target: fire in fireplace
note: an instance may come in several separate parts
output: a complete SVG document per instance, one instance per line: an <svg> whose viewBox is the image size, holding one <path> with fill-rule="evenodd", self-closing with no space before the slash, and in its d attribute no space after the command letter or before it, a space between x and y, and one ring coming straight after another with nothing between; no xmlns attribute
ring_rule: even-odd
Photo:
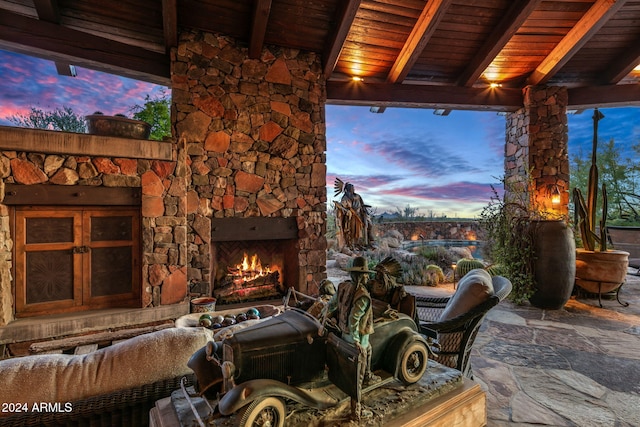
<svg viewBox="0 0 640 427"><path fill-rule="evenodd" d="M279 218L227 219L215 220L212 225L212 275L213 295L219 304L234 303L279 298L283 296L287 288L292 286L297 290L299 280L297 226L294 220Z"/></svg>
<svg viewBox="0 0 640 427"><path fill-rule="evenodd" d="M227 265L224 269L226 263L223 259L219 265L219 269L221 277L214 286L214 295L219 301L224 302L254 300L278 297L282 294L284 290L281 279L281 267L277 264L265 264L263 267L260 257L257 253L249 257L245 251L242 257L242 261L236 264ZM274 254L271 259L281 258ZM262 244L261 247L270 246Z"/></svg>
<svg viewBox="0 0 640 427"><path fill-rule="evenodd" d="M278 270L272 271L270 265L265 265L264 269L257 254L252 255L249 262L249 258L245 252L244 254L242 262L233 268L229 268L229 274L226 276L235 284L243 284L259 280L264 277L268 277L273 275L277 278L279 274Z"/></svg>

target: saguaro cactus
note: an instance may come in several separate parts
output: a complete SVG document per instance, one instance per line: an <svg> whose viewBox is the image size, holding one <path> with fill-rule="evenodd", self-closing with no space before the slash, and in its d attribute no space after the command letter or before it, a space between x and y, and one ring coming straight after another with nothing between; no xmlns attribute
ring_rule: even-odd
<svg viewBox="0 0 640 427"><path fill-rule="evenodd" d="M602 214L600 222L600 235L596 235L596 213L598 182L598 168L596 163L597 149L597 132L599 120L603 119L604 115L596 108L593 115L594 127L592 150L592 157L590 171L588 180L587 199L586 204L582 193L579 188L574 188L575 221L578 225L581 234L583 246L587 250L591 251L595 250L596 243L599 243L599 251L607 251L606 226L608 203L606 188L604 184L602 186L602 195L603 199L602 208Z"/></svg>

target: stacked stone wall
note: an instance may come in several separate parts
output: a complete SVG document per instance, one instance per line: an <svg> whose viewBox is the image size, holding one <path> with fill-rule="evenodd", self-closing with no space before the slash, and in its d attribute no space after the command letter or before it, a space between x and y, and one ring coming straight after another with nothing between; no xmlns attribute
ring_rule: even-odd
<svg viewBox="0 0 640 427"><path fill-rule="evenodd" d="M249 59L247 47L231 38L202 32L182 33L172 69L173 109L175 114L174 131L179 144L184 144L188 156L186 179L188 234L188 275L192 282L211 282L211 218L252 217L296 217L299 233L299 286L304 292L308 283L321 281L326 275L326 177L325 154L326 147L324 110L325 94L325 81L321 71L321 61L318 55L290 49L265 48L259 59Z"/></svg>
<svg viewBox="0 0 640 427"><path fill-rule="evenodd" d="M568 129L566 112L568 101L567 89L562 87L532 86L524 89L524 107L507 116L506 127L505 162L505 177L508 182L514 183L530 181L528 191L533 191L532 199L539 208L548 211L554 210L563 215L568 214L569 188ZM554 207L550 205L550 194L556 185L561 195L561 205Z"/></svg>
<svg viewBox="0 0 640 427"><path fill-rule="evenodd" d="M404 240L420 240L420 235L422 235L424 240L483 240L483 232L478 222L474 221L417 221L413 222L393 222L374 224L374 231L377 237L381 237L392 230L398 230L403 236Z"/></svg>
<svg viewBox="0 0 640 427"><path fill-rule="evenodd" d="M0 174L3 191L5 184L32 185L36 184L51 185L105 187L141 187L142 197L141 205L142 275L142 308L182 302L186 296L186 199L184 191L179 191L185 178L176 176L181 172L177 162L140 159L96 157L81 155L66 155L5 151L0 154ZM9 226L9 208L1 204L0 229L3 246L0 250L0 324L10 321L13 316L13 300L11 279L13 241Z"/></svg>

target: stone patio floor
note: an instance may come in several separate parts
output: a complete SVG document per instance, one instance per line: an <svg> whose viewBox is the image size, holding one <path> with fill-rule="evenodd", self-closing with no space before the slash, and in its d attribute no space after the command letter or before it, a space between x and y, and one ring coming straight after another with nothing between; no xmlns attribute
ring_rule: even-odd
<svg viewBox="0 0 640 427"><path fill-rule="evenodd" d="M472 366L475 377L487 393L488 426L609 426L622 427L640 426L640 276L629 274L620 294L620 299L630 303L629 307L623 307L615 300L602 299L603 308L599 308L597 298L572 297L562 310L543 310L527 305L518 306L507 300L502 302L488 313L472 349ZM408 287L409 292L431 294L449 294L454 291L451 283L436 288Z"/></svg>

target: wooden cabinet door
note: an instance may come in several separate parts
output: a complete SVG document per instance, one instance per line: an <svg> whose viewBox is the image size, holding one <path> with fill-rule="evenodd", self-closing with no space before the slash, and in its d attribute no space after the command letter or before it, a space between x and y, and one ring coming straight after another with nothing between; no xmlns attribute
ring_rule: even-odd
<svg viewBox="0 0 640 427"><path fill-rule="evenodd" d="M83 244L88 250L87 254L83 259L84 264L83 269L87 276L83 288L83 301L92 307L136 306L140 299L140 265L139 261L140 243L138 232L140 228L139 219L139 212L135 210L117 210L84 211L83 216Z"/></svg>
<svg viewBox="0 0 640 427"><path fill-rule="evenodd" d="M135 307L140 305L140 227L139 210L124 208L48 208L18 207L15 212L15 233L16 239L15 260L16 316L20 317L110 307Z"/></svg>
<svg viewBox="0 0 640 427"><path fill-rule="evenodd" d="M82 246L81 237L82 217L81 212L54 210L46 213L38 209L21 208L16 210L15 232L15 254L16 314L43 314L73 309L82 306L82 270L81 253L73 249Z"/></svg>

